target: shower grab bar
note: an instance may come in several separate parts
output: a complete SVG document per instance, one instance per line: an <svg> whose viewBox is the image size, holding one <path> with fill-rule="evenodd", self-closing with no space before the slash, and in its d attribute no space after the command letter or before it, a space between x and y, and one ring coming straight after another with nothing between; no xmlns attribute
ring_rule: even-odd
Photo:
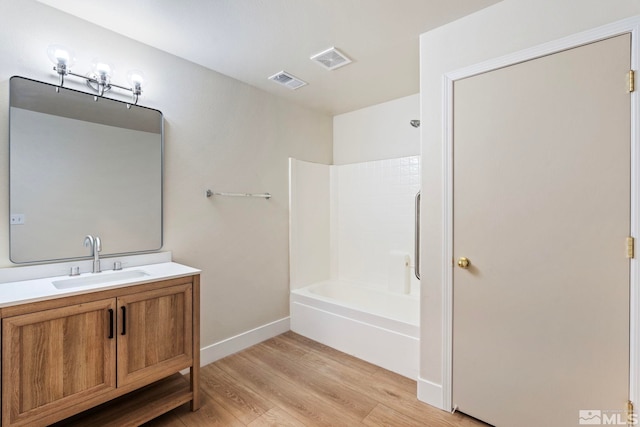
<svg viewBox="0 0 640 427"><path fill-rule="evenodd" d="M248 193L226 192L215 192L208 189L205 194L207 198L211 197L214 195L222 196L243 197L253 197L269 199L272 197L270 193Z"/></svg>
<svg viewBox="0 0 640 427"><path fill-rule="evenodd" d="M417 279L420 280L420 211L421 191L417 191L415 198L415 244L414 252L415 250L414 263L414 272Z"/></svg>

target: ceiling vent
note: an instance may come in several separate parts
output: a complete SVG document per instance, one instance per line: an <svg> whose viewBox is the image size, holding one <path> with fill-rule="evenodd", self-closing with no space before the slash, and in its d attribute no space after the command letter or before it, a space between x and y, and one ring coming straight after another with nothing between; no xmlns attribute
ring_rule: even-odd
<svg viewBox="0 0 640 427"><path fill-rule="evenodd" d="M281 71L268 78L271 80L281 85L293 90L297 89L303 86L307 85L307 83L285 71Z"/></svg>
<svg viewBox="0 0 640 427"><path fill-rule="evenodd" d="M348 64L352 62L348 57L334 47L330 48L313 56L310 59L316 62L321 65L325 68L329 70L333 70Z"/></svg>

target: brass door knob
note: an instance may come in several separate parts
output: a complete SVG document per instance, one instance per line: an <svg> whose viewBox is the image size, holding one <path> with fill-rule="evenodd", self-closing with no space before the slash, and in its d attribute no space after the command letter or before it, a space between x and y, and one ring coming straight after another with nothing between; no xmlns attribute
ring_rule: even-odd
<svg viewBox="0 0 640 427"><path fill-rule="evenodd" d="M468 269L471 263L470 262L466 257L460 257L457 262L458 266L463 269Z"/></svg>

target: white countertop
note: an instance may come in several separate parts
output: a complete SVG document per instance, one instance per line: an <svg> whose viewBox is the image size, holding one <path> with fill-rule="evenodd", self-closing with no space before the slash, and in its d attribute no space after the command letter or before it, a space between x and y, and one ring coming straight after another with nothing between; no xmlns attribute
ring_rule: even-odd
<svg viewBox="0 0 640 427"><path fill-rule="evenodd" d="M135 266L116 271L105 271L101 273L83 273L78 276L71 277L67 275L0 283L0 307L4 307L55 298L63 297L116 288L188 276L200 273L200 270L172 262L163 262L161 263ZM52 282L91 276L98 276L106 278L110 275L131 270L140 270L147 274L143 277L133 278L98 284L90 284L64 289L58 289Z"/></svg>

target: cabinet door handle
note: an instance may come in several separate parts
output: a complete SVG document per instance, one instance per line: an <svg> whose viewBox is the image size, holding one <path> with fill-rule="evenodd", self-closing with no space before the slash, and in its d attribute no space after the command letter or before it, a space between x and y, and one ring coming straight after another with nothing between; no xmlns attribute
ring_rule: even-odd
<svg viewBox="0 0 640 427"><path fill-rule="evenodd" d="M122 314L122 330L121 335L125 335L126 333L126 308L125 306L121 306Z"/></svg>
<svg viewBox="0 0 640 427"><path fill-rule="evenodd" d="M112 309L108 309L109 315L109 334L108 339L113 339L114 337L114 310Z"/></svg>

